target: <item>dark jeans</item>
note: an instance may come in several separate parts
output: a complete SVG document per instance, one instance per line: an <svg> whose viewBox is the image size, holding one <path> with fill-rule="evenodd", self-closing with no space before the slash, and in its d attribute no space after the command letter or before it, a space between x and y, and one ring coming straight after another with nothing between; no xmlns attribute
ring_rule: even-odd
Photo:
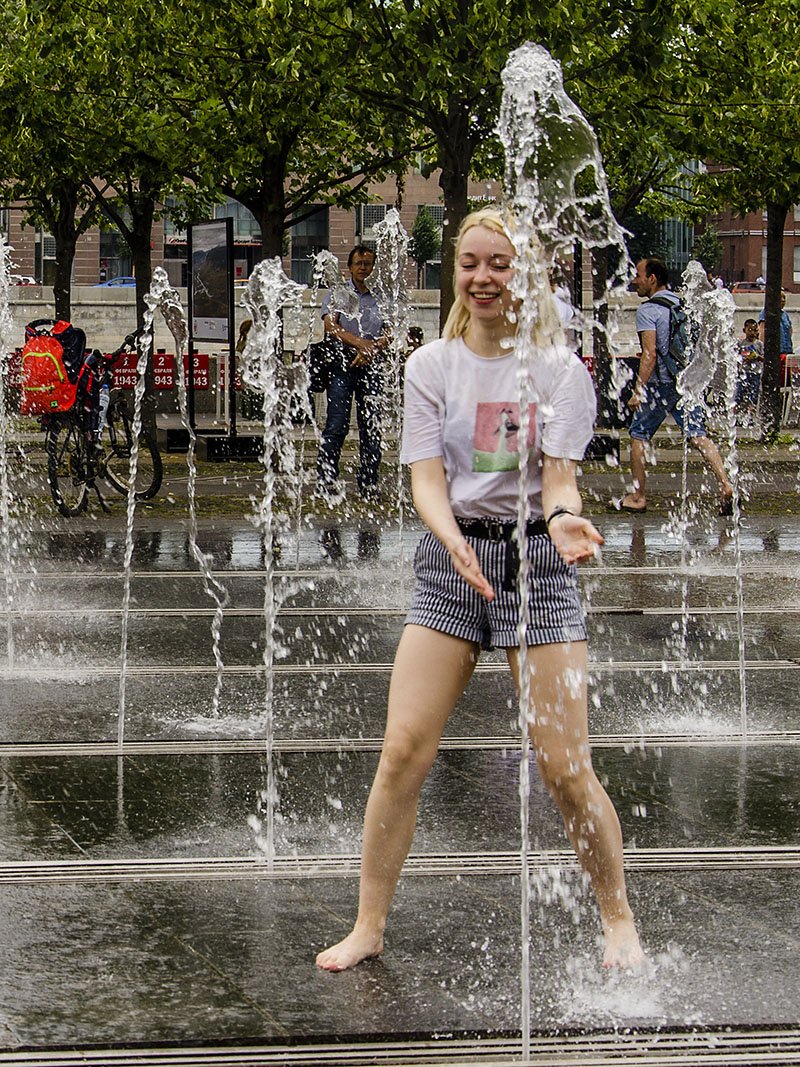
<svg viewBox="0 0 800 1067"><path fill-rule="evenodd" d="M327 416L319 447L317 470L320 485L330 485L338 479L341 450L348 431L353 397L355 396L357 421L359 434L360 464L357 480L360 490L377 487L381 453L382 378L379 371L372 367L332 371L327 391Z"/></svg>

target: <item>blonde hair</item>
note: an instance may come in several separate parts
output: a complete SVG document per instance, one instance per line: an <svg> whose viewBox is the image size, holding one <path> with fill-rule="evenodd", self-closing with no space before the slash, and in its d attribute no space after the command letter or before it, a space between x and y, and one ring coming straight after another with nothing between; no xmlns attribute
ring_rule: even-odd
<svg viewBox="0 0 800 1067"><path fill-rule="evenodd" d="M555 302L549 285L545 285L539 295L537 320L533 332L533 342L540 345L565 343L565 339ZM475 227L480 226L503 236L513 244L507 225L499 209L495 207L486 207L468 214L461 223L455 241L455 258L457 262L463 240L467 232ZM455 297L443 329L443 337L447 340L463 337L467 331L470 321L470 313L455 288L455 270L453 284Z"/></svg>

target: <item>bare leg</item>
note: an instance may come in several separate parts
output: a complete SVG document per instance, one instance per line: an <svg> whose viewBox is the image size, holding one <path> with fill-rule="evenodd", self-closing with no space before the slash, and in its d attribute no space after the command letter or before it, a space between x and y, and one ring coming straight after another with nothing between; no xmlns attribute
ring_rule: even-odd
<svg viewBox="0 0 800 1067"><path fill-rule="evenodd" d="M646 505L646 442L636 438L631 438L630 444L631 454L631 470L634 490L624 496L622 503L624 507L630 509L644 509Z"/></svg>
<svg viewBox="0 0 800 1067"><path fill-rule="evenodd" d="M623 868L623 846L620 825L615 809L593 770L588 737L586 681L587 675L587 654L585 642L536 646L528 650L528 665L531 672L531 711L529 717L531 741L544 782L560 809L568 835L581 865L588 875L599 906L605 942L604 967L636 967L645 960L627 898ZM518 650L508 650L509 663L518 684Z"/></svg>
<svg viewBox="0 0 800 1067"><path fill-rule="evenodd" d="M698 450L709 468L719 483L721 494L721 501L724 504L733 497L733 489L727 476L722 458L716 445L710 438L703 436L689 438L690 444Z"/></svg>
<svg viewBox="0 0 800 1067"><path fill-rule="evenodd" d="M358 915L353 930L343 941L319 953L315 963L325 970L341 971L382 952L384 927L400 874L413 838L420 789L435 758L444 726L473 672L478 650L472 643L417 625L406 625L398 648L391 677L386 731L378 767L368 801L365 816Z"/></svg>

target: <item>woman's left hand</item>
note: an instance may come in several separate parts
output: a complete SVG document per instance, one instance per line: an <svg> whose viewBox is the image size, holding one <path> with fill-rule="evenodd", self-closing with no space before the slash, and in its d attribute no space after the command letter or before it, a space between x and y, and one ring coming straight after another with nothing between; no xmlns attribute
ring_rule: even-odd
<svg viewBox="0 0 800 1067"><path fill-rule="evenodd" d="M599 547L604 543L603 537L591 522L583 517L563 513L554 517L550 523L548 529L552 542L561 556L568 564L579 563L597 556Z"/></svg>

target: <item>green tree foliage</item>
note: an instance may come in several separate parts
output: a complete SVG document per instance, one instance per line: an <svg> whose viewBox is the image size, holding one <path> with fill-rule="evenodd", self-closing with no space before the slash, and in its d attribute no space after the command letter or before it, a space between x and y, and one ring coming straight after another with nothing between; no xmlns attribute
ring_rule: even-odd
<svg viewBox="0 0 800 1067"><path fill-rule="evenodd" d="M680 36L675 39L682 79L674 98L664 103L674 122L676 147L687 155L717 163L698 182L706 204L730 204L743 213L767 208L767 287L765 303L765 362L763 375L762 414L765 437L770 438L778 431L780 415L780 299L784 225L790 207L800 201L800 140L797 136L797 117L800 112L800 0L687 0Z"/></svg>
<svg viewBox="0 0 800 1067"><path fill-rule="evenodd" d="M708 226L695 237L692 249L692 257L700 262L708 272L716 270L722 261L723 247L717 229L712 226Z"/></svg>
<svg viewBox="0 0 800 1067"><path fill-rule="evenodd" d="M652 237L653 246L647 252L655 252L655 229L648 220L662 219L684 211L685 203L679 193L679 165L684 157L675 151L671 138L672 120L664 114L664 98L671 96L678 61L671 44L680 16L672 4L653 5L645 0L629 0L621 5L614 0L603 0L595 5L577 4L573 10L573 36L570 48L561 56L566 88L594 127L601 148L613 212L635 234L628 252L634 257ZM592 255L593 294L601 327L595 331L593 346L600 423L613 422L617 409L611 359L605 327L608 311L606 300L608 271L618 267L617 256L597 248ZM644 241L637 239L647 229Z"/></svg>
<svg viewBox="0 0 800 1067"><path fill-rule="evenodd" d="M667 260L669 256L669 251L664 240L663 231L660 221L641 211L633 211L620 220L623 226L630 235L627 239L627 250L630 260L634 263L643 258L653 256Z"/></svg>
<svg viewBox="0 0 800 1067"><path fill-rule="evenodd" d="M414 148L413 133L396 122L379 121L373 109L365 105L349 56L350 12L337 0L319 0L312 5L296 0L223 0L213 5L204 0L171 0L175 37L168 57L186 74L183 84L170 102L186 124L197 172L219 191L249 208L261 227L263 256L280 256L287 228L309 215L322 202L348 206L365 200L367 181L390 170Z"/></svg>
<svg viewBox="0 0 800 1067"><path fill-rule="evenodd" d="M442 279L452 278L454 236L468 208L468 181L472 172L497 156L494 134L502 92L501 73L510 50L529 39L544 40L570 25L572 5L563 0L544 6L531 4L526 0L358 0L353 4L351 69L355 84L371 108L380 114L397 116L411 128L427 131L433 143L429 156L431 168L440 167L439 181L445 209L442 242ZM441 317L445 318L453 297L449 284L442 289Z"/></svg>
<svg viewBox="0 0 800 1067"><path fill-rule="evenodd" d="M70 278L76 238L94 219L91 212L103 211L121 231L131 250L137 282L138 326L142 324L145 294L149 288L152 223L168 193L182 188L185 135L174 112L164 106L164 97L173 81L145 76L152 70L152 56L161 54L167 17L136 0L111 6L96 0L23 0L14 10L12 44L5 42L2 91L14 100L17 141L12 166L11 194L27 201L32 218L52 231L57 243L56 307L59 314L68 315Z"/></svg>
<svg viewBox="0 0 800 1067"><path fill-rule="evenodd" d="M419 286L422 271L427 263L438 257L441 251L442 239L441 230L427 206L423 205L419 210L415 220L410 238L408 250L409 255L417 263L417 282Z"/></svg>
<svg viewBox="0 0 800 1067"><path fill-rule="evenodd" d="M36 39L25 3L5 9L4 35L0 42L0 153L4 164L0 186L5 202L24 201L26 205L26 222L49 231L55 240L56 250L54 296L56 318L70 319L71 312L71 276L78 238L97 221L92 198L83 185L88 160L81 141L72 134L73 118L79 125L82 119L75 96L61 92L64 69L50 49Z"/></svg>

